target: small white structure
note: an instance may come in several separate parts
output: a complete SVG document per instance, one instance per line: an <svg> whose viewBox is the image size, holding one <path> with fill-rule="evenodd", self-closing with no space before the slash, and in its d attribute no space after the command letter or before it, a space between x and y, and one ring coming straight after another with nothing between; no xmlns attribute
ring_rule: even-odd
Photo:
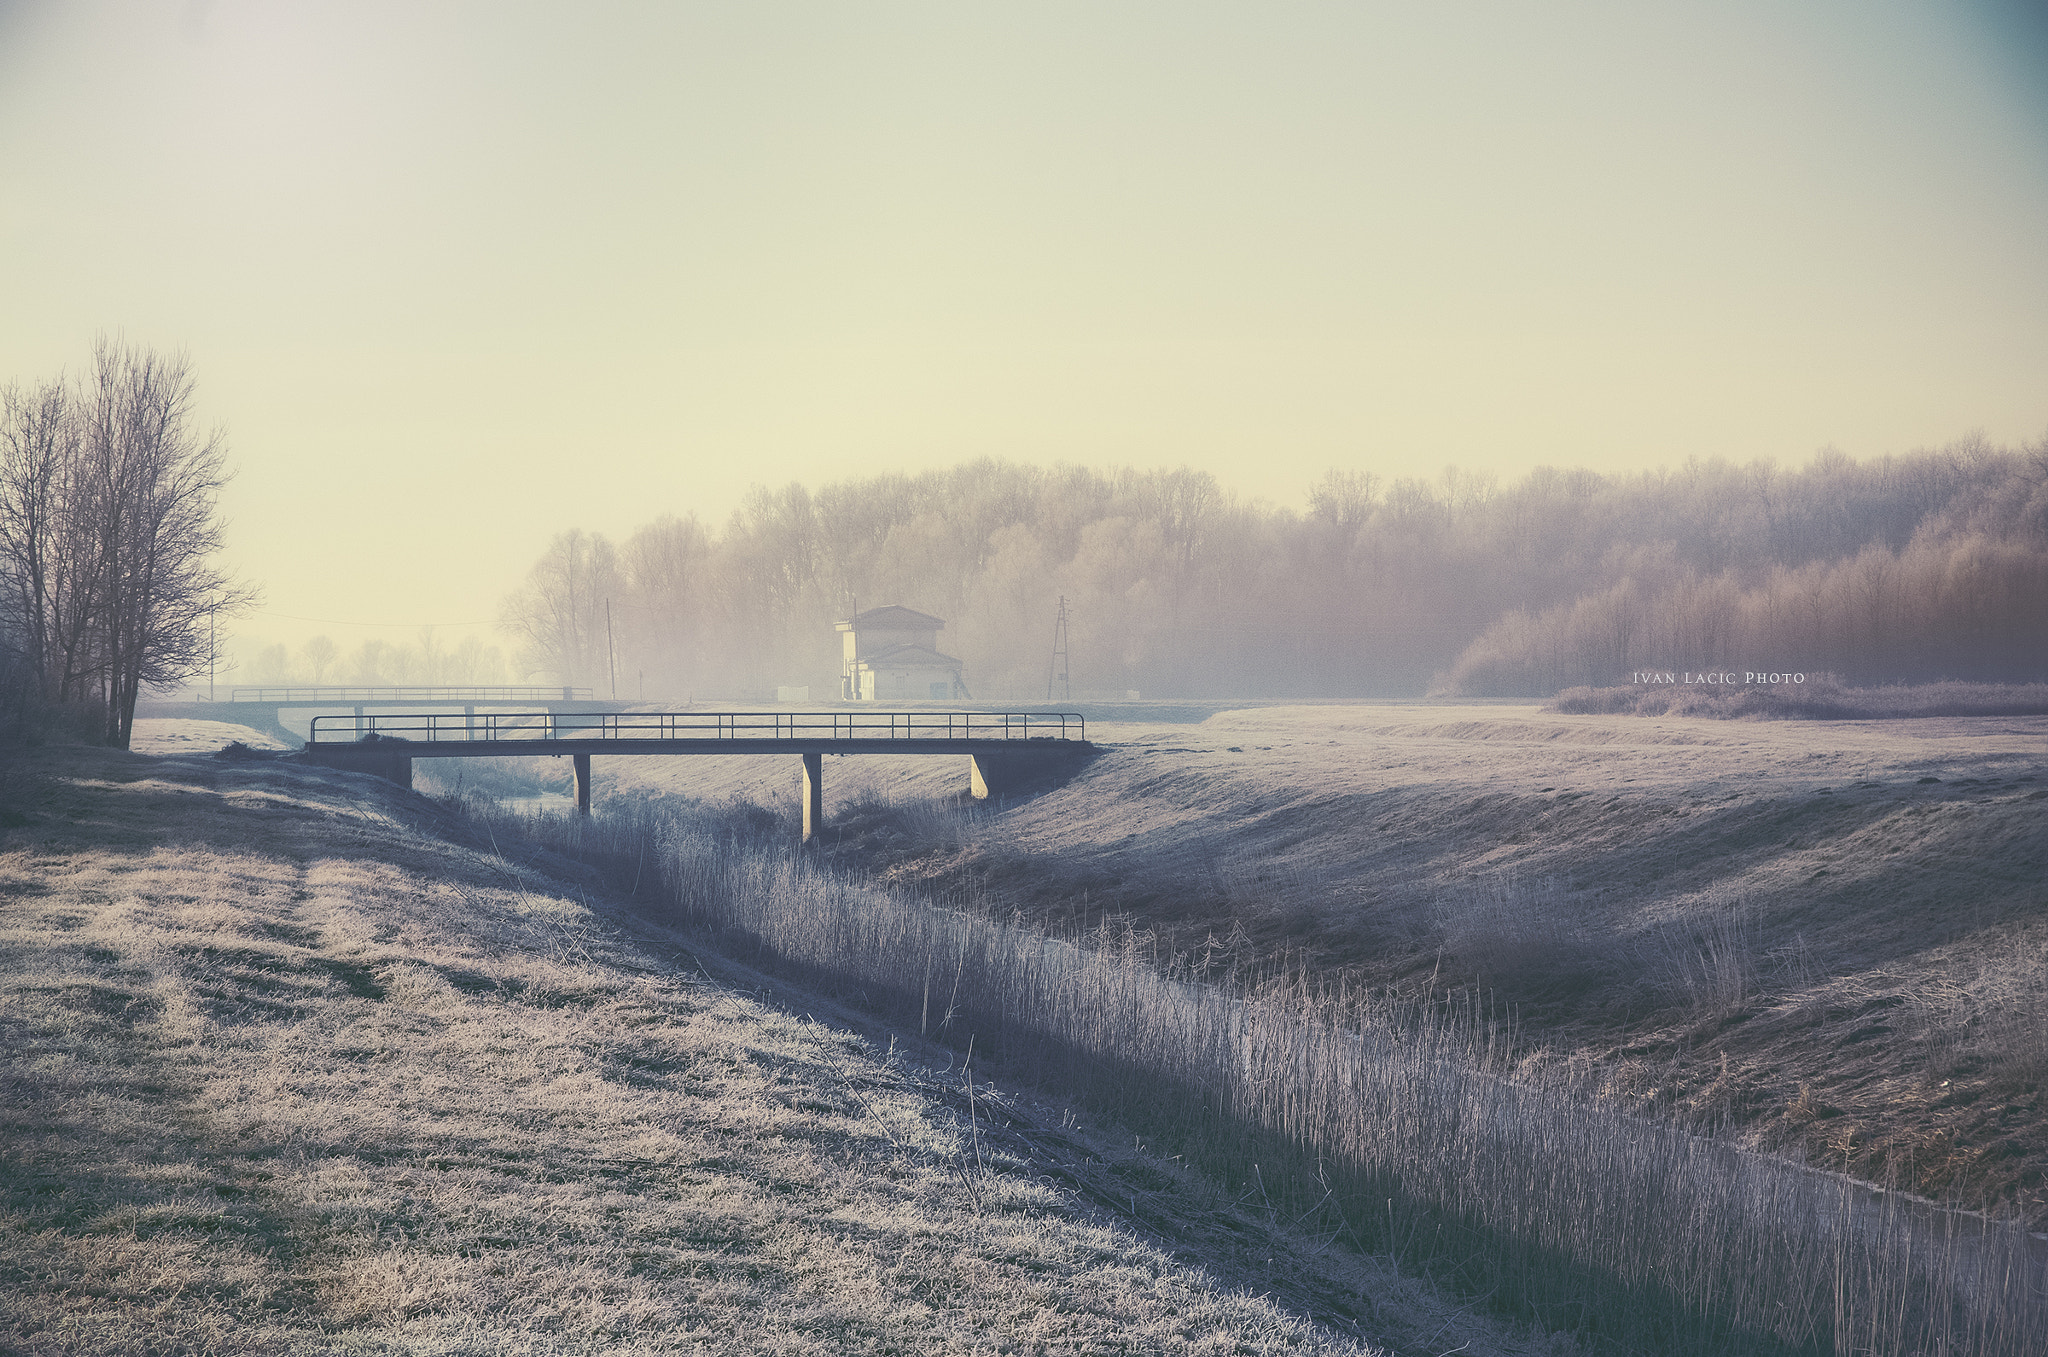
<svg viewBox="0 0 2048 1357"><path fill-rule="evenodd" d="M943 700L970 696L962 678L962 661L937 650L937 633L946 626L942 619L894 604L860 612L834 625L843 636L842 698L848 700Z"/></svg>

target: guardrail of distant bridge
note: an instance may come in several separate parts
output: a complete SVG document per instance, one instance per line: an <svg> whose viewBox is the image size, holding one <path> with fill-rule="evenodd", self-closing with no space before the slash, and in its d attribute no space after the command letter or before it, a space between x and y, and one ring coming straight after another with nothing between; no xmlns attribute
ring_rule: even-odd
<svg viewBox="0 0 2048 1357"><path fill-rule="evenodd" d="M230 702L343 703L390 701L445 701L451 703L565 701L592 700L593 690L587 687L549 686L368 686L314 685L275 687L234 687L230 693Z"/></svg>
<svg viewBox="0 0 2048 1357"><path fill-rule="evenodd" d="M372 734L384 739L431 743L452 743L581 740L627 741L642 740L726 742L742 740L823 741L846 740L1043 740L1086 743L1085 718L1078 713L968 712L681 712L572 713L499 711L473 713L365 713L359 716L322 715L311 719L308 744L357 742Z"/></svg>

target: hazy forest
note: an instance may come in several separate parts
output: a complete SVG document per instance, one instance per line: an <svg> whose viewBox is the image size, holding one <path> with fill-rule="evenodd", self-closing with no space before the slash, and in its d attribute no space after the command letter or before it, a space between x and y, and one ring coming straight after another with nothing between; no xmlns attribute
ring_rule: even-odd
<svg viewBox="0 0 2048 1357"><path fill-rule="evenodd" d="M978 700L1045 699L1058 598L1068 598L1073 695L1146 697L1548 695L1570 685L1622 682L1639 669L1829 671L1850 682L2038 679L2048 673L2048 439L2013 450L1968 437L1941 449L1860 462L1826 450L1798 469L1694 461L1676 469L1617 476L1540 468L1510 484L1451 471L1432 481L1333 469L1312 488L1306 515L1236 498L1203 472L1110 472L978 462L943 472L758 490L720 531L687 516L660 516L620 543L575 530L556 537L505 609L504 624L529 670L603 690L611 683L606 607L620 695L765 697L779 683L835 693L839 658L831 622L856 608L896 602L947 618L941 645L962 660Z"/></svg>
<svg viewBox="0 0 2048 1357"><path fill-rule="evenodd" d="M1629 476L1540 468L1509 484L1452 470L1430 481L1332 469L1311 488L1306 515L1237 497L1201 471L1114 471L977 462L946 471L757 490L721 529L688 514L658 516L622 542L572 529L551 541L502 613L509 658L471 638L458 647L369 645L344 655L324 640L261 654L243 682L570 682L629 699L769 699L779 685L808 685L816 698L837 693L839 642L831 623L856 609L897 602L947 619L940 646L963 661L978 701L1046 700L1058 600L1068 600L1071 698L1274 697L1547 696L1571 685L1625 683L1635 671L1799 671L1861 684L1949 679L2038 680L2048 675L2048 440L2006 449L1972 436L1935 450L1862 461L1824 450L1799 469L1708 460Z"/></svg>

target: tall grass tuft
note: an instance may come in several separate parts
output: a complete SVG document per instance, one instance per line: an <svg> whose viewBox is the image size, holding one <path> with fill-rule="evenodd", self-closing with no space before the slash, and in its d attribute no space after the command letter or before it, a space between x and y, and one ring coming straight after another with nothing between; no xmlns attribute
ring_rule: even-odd
<svg viewBox="0 0 2048 1357"><path fill-rule="evenodd" d="M2014 938L2006 953L1981 960L1974 976L1937 977L1912 994L1908 1016L1927 1048L1929 1079L1938 1078L1967 1061L2015 1086L2037 1084L2048 1077L2048 942L2038 928Z"/></svg>
<svg viewBox="0 0 2048 1357"><path fill-rule="evenodd" d="M1756 914L1744 901L1718 901L1689 916L1670 921L1646 931L1642 943L1646 971L1664 976L1665 985L1697 1009L1714 1013L1737 1012L1752 998L1758 983L1758 957L1764 952Z"/></svg>
<svg viewBox="0 0 2048 1357"><path fill-rule="evenodd" d="M1402 1003L1318 985L1299 973L1193 984L1160 964L1143 936L1106 925L1074 940L849 880L714 815L617 810L592 822L541 821L536 832L739 951L933 1037L993 1053L1020 1076L1057 1086L1233 1188L1263 1194L1275 1214L1433 1271L1474 1296L1606 1350L1710 1354L2028 1354L2048 1352L2042 1254L2017 1226L1926 1205L1577 1101L1562 1089L1513 1079L1499 1026L1452 1002ZM1693 935L1702 998L1728 1003L1746 981L1716 963L1722 944L1739 945L1740 918Z"/></svg>

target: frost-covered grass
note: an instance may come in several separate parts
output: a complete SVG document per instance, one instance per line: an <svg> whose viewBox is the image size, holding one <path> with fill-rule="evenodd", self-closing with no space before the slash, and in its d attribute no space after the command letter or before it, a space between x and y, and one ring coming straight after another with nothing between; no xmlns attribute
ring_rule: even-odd
<svg viewBox="0 0 2048 1357"><path fill-rule="evenodd" d="M1312 1241L1249 1229L1229 1202L1158 1209L1263 1249L1266 1284L1240 1266L1229 1281L1173 1240L1134 1231L1120 1204L1174 1198L1175 1173L1094 1153L1076 1130L1044 1131L1010 1099L899 1057L748 990L743 972L658 930L633 936L606 919L596 885L449 842L457 827L418 798L366 780L266 764L155 760L105 751L44 751L55 766L10 769L0 880L0 1351L30 1353L1273 1353L1374 1351L1348 1322L1318 1323L1272 1297L1308 1293ZM1392 1279L1375 1295L1331 1257L1316 1294L1395 1333L1430 1330L1381 1313L1407 1293ZM1481 1329L1454 1313L1432 1325L1452 1348Z"/></svg>
<svg viewBox="0 0 2048 1357"><path fill-rule="evenodd" d="M1158 957L1144 936L1102 928L1084 939L1055 939L1042 931L845 878L710 813L637 814L618 807L593 822L530 821L551 844L603 865L614 881L748 957L778 967L914 1030L978 1046L1024 1077L1056 1083L1273 1212L1449 1278L1510 1311L1622 1351L1722 1353L2035 1354L2048 1349L2041 1251L2014 1225L1938 1210L1583 1101L1562 1081L1517 1079L1498 1029L1470 1010L1382 1002L1281 974L1262 983L1193 984L1172 974L1199 961ZM1669 969L1714 1004L1740 1003L1743 920L1733 917Z"/></svg>
<svg viewBox="0 0 2048 1357"><path fill-rule="evenodd" d="M1550 1060L1592 1066L1610 1099L1642 1112L1714 1120L1755 1147L1796 1152L1856 1176L1990 1209L2017 1209L2048 1233L2048 1091L2035 1056L2048 1007L2022 978L2048 955L2048 716L1840 722L1567 716L1518 707L1338 705L1234 711L1187 725L1090 725L1103 750L1070 784L997 808L965 808L965 759L866 756L827 762L825 857L846 871L1026 917L1062 937L1118 916L1153 934L1162 954L1296 960L1368 988L1478 987L1515 1008L1519 1031ZM666 802L744 797L787 817L796 802L796 759L597 759L600 812L631 796Z"/></svg>

